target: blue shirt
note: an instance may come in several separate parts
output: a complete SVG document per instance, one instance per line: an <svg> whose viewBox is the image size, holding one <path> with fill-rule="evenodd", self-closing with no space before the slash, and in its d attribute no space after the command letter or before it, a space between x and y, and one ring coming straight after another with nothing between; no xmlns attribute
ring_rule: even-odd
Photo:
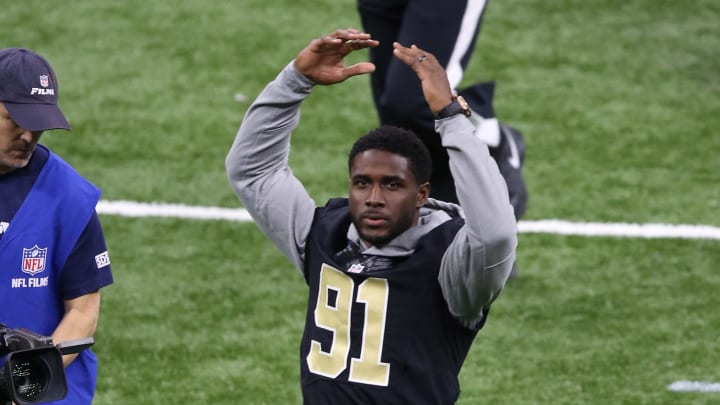
<svg viewBox="0 0 720 405"><path fill-rule="evenodd" d="M93 213L65 263L60 282L60 293L63 299L71 299L94 291L113 282L110 264L104 268L99 272L95 257L107 251L106 243L100 221L96 213ZM0 239L28 194L49 156L49 150L39 144L27 166L4 175L0 175Z"/></svg>
<svg viewBox="0 0 720 405"><path fill-rule="evenodd" d="M105 241L95 208L101 192L74 171L68 164L44 147L38 146L27 166L0 177L0 322L11 328L26 328L46 336L50 336L64 315L64 301L95 291L113 282ZM94 395L97 373L97 360L90 349L86 349L65 369L68 391L66 399L52 403L72 405L90 404Z"/></svg>

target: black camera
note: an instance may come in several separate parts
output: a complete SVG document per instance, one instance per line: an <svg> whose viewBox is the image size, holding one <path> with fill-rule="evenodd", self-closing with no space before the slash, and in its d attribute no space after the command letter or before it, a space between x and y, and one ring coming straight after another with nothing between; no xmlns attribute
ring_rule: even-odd
<svg viewBox="0 0 720 405"><path fill-rule="evenodd" d="M93 338L75 340L58 345L54 345L51 337L38 334L27 329L22 328L10 329L4 324L0 324L0 356L6 356L0 375L0 405L12 402L18 405L35 404L60 400L65 398L67 394L67 386L64 368L61 355L80 352L94 343Z"/></svg>

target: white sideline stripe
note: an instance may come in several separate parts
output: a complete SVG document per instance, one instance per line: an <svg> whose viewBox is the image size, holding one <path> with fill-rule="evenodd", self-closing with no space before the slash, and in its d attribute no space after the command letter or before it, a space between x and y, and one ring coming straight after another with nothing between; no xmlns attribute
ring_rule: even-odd
<svg viewBox="0 0 720 405"><path fill-rule="evenodd" d="M130 217L162 217L192 219L219 220L246 222L251 222L252 219L246 209L237 209L214 207L192 206L177 204L151 203L142 203L130 201L114 201L100 200L96 207L98 213L102 214L123 216Z"/></svg>
<svg viewBox="0 0 720 405"><path fill-rule="evenodd" d="M720 392L720 382L709 382L687 381L675 381L666 388L670 391L683 392Z"/></svg>
<svg viewBox="0 0 720 405"><path fill-rule="evenodd" d="M547 220L527 221L521 220L518 224L519 232L524 233L541 233L586 236L599 236L655 238L715 239L720 241L720 227L701 225L643 224L621 223L576 222L558 220ZM243 208L231 208L192 206L179 204L151 203L144 203L129 201L114 201L100 200L97 206L98 214L132 217L157 217L248 222L253 221L248 212Z"/></svg>
<svg viewBox="0 0 720 405"><path fill-rule="evenodd" d="M585 222L581 223L558 220L521 221L518 224L519 231L523 233L545 233L586 236L605 236L651 238L675 238L698 239L713 239L720 240L720 227L701 225L646 224Z"/></svg>

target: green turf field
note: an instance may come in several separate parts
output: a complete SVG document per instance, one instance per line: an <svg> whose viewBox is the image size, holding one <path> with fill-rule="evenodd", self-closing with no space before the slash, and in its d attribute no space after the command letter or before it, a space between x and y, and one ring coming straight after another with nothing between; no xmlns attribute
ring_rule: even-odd
<svg viewBox="0 0 720 405"><path fill-rule="evenodd" d="M475 54L464 82L497 79L496 110L500 118L523 130L528 144L525 173L531 195L526 220L555 219L578 221L720 225L720 5L717 1L619 0L495 0L490 3ZM0 14L0 47L29 47L48 57L60 80L60 104L75 130L45 134L43 141L104 190L103 199L175 203L204 206L240 207L224 175L224 159L248 103L310 39L339 27L360 26L353 1L80 1L6 1ZM671 393L666 386L680 380L720 382L720 241L712 240L649 239L520 234L520 274L498 299L461 372L461 404L720 404L720 393ZM300 404L298 346L303 324L306 292L302 278L251 223L103 216L116 284L104 290L102 315L94 349L101 362L96 404ZM346 154L353 139L377 124L367 79L363 76L331 88L319 88L303 107L303 120L294 137L291 165L318 203L346 192Z"/></svg>

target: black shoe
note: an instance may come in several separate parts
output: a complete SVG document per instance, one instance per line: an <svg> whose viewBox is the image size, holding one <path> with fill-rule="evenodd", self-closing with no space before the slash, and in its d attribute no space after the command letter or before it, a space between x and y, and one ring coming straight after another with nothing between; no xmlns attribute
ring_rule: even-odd
<svg viewBox="0 0 720 405"><path fill-rule="evenodd" d="M528 194L525 182L522 175L522 167L524 163L525 155L525 143L523 135L516 129L502 123L500 123L500 144L496 147L490 147L490 154L495 160L503 177L505 178L509 193L510 201L514 208L516 220L520 220L526 210L527 206Z"/></svg>

